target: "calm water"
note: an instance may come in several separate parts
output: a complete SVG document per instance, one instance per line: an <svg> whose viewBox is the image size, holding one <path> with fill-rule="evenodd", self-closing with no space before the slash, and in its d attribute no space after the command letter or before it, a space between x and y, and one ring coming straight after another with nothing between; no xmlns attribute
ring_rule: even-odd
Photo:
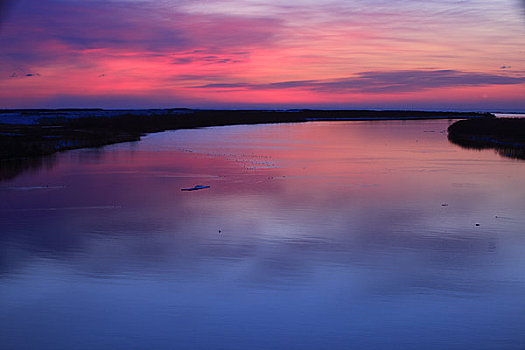
<svg viewBox="0 0 525 350"><path fill-rule="evenodd" d="M149 135L142 141L63 153L0 185L0 349L487 349L524 349L525 339L525 162L501 157L493 151L464 150L447 142L445 131L449 120L352 122L236 126L167 132ZM206 184L211 188L185 193L179 189Z"/></svg>

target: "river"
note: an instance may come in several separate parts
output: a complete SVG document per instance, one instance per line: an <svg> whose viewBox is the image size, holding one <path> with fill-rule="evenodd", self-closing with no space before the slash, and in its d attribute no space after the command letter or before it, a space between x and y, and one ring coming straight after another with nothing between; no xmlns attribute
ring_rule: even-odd
<svg viewBox="0 0 525 350"><path fill-rule="evenodd" d="M141 141L63 152L0 183L0 336L2 349L451 349L522 349L525 345L525 161L499 156L495 151L463 149L447 141L446 132L450 120L313 122L293 124L246 125L171 131L148 135ZM211 187L193 191L180 191L198 185Z"/></svg>

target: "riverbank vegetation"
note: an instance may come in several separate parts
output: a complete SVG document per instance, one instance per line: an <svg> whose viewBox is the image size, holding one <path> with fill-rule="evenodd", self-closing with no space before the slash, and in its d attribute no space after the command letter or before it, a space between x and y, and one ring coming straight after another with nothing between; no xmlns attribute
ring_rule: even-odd
<svg viewBox="0 0 525 350"><path fill-rule="evenodd" d="M451 142L465 148L476 149L484 149L491 148L496 150L500 155L518 159L525 159L525 118L476 118L478 119L461 120L454 123L448 129L448 137Z"/></svg>

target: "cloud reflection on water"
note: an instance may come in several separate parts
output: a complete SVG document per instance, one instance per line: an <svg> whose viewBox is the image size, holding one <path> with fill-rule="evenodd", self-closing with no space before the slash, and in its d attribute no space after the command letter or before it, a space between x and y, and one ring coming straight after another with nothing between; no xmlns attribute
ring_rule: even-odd
<svg viewBox="0 0 525 350"><path fill-rule="evenodd" d="M503 159L490 152L473 153L448 143L443 133L448 121L384 121L236 126L175 131L149 135L138 143L112 145L96 150L78 150L59 154L53 167L21 175L2 184L12 188L40 188L26 191L0 190L0 290L2 309L0 336L14 349L29 344L44 348L70 348L81 343L90 348L169 347L176 345L214 349L221 343L233 349L291 348L316 349L325 347L346 349L349 344L360 344L360 348L419 345L428 348L490 348L516 345L521 339L524 282L521 278L524 194L520 187L522 164ZM199 184L212 186L205 191L183 192L179 189Z"/></svg>
<svg viewBox="0 0 525 350"><path fill-rule="evenodd" d="M108 146L108 151L93 153L88 150L75 151L61 158L57 168L48 170L48 180L66 185L53 192L31 193L26 196L5 192L6 197L13 199L11 209L2 211L5 230L2 236L5 242L16 242L33 253L70 264L92 276L139 274L175 274L206 275L216 272L215 264L233 266L239 263L247 267L237 273L236 280L259 285L288 283L293 279L308 281L320 266L356 267L382 275L387 269L390 282L411 290L406 278L430 288L437 288L433 281L417 279L429 268L447 274L451 267L475 265L497 253L495 210L486 204L498 204L490 199L490 191L474 187L452 188L447 162L459 165L457 154L450 151L407 153L401 149L415 143L415 136L431 151L436 141L445 137L411 129L411 123L395 122L409 131L387 138L387 130L365 122L345 135L336 125L303 126L290 135L294 143L276 149L277 140L261 138L248 142L241 126L239 135L229 134L237 128L212 129L218 139L225 135L234 138L218 141L221 152L209 153L206 148L215 142L206 138L211 131L180 131L149 137L169 143L163 152L151 151L148 143L135 145L129 154L125 145ZM183 152L176 141L178 134L194 135L200 132L204 138L194 140L194 152ZM13 257L2 264L4 273L15 272L28 255L6 254ZM195 193L181 193L180 188L198 183L211 184L211 190ZM252 169L247 164L262 158L255 151L280 166ZM450 287L463 285L463 281L447 278L438 279ZM325 141L305 147L303 141L314 138L312 133ZM254 127L263 130L293 127L286 125ZM473 226L475 220L484 220L484 229L478 229ZM52 212L30 210L47 207L54 208ZM442 208L441 202L447 200L452 205ZM391 271L391 265L398 265L400 272ZM247 149L235 149L240 141ZM470 183L487 180L471 178Z"/></svg>

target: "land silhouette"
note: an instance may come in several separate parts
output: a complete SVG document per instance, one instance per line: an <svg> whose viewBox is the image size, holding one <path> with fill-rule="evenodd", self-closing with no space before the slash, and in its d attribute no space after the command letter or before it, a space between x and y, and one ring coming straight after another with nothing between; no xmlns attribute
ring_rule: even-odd
<svg viewBox="0 0 525 350"><path fill-rule="evenodd" d="M525 159L525 118L480 118L457 121L448 128L448 137L451 142L465 148L482 150L483 149L493 149L503 156L518 159Z"/></svg>

